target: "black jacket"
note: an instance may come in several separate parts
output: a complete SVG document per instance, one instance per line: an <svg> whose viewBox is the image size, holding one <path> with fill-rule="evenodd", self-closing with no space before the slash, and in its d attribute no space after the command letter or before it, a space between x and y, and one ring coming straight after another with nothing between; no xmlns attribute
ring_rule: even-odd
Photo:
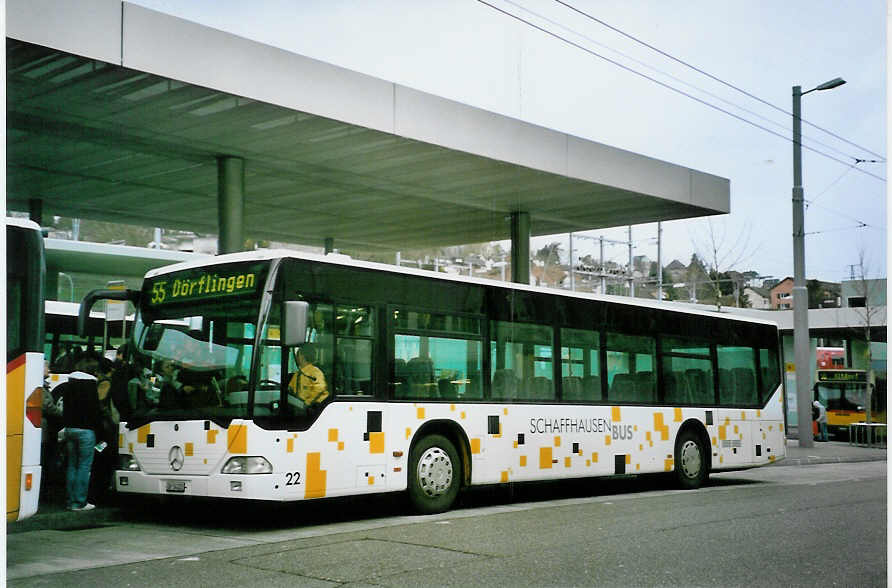
<svg viewBox="0 0 892 588"><path fill-rule="evenodd" d="M68 381L59 385L63 400L63 426L67 428L73 428L90 429L96 432L101 431L101 416L97 391L97 380L94 376L81 372L71 372Z"/></svg>

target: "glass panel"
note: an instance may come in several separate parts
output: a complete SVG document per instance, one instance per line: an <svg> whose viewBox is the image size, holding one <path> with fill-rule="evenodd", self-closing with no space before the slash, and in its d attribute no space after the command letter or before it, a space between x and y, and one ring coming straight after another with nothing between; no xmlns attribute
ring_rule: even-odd
<svg viewBox="0 0 892 588"><path fill-rule="evenodd" d="M166 318L147 325L139 319L135 326L135 336L139 346L133 362L140 374L129 383L129 405L122 411L132 413L133 420L175 418L241 417L247 414L247 382L250 375L250 359L253 348L254 321L256 317L256 308L251 306L216 304L205 307L206 314ZM141 371L143 367L152 369L154 373ZM244 393L231 395L230 390Z"/></svg>
<svg viewBox="0 0 892 588"><path fill-rule="evenodd" d="M314 365L322 370L329 381L333 370L334 361L333 312L332 305L311 303L308 310L307 336L306 341L314 344L316 357ZM295 360L292 353L291 361L293 366Z"/></svg>
<svg viewBox="0 0 892 588"><path fill-rule="evenodd" d="M759 350L762 381L761 397L766 400L776 390L780 383L779 364L777 350L773 349L763 348Z"/></svg>
<svg viewBox="0 0 892 588"><path fill-rule="evenodd" d="M758 404L758 391L756 385L756 366L754 349L750 347L728 347L719 345L717 349L719 376L719 398L720 404L753 406Z"/></svg>
<svg viewBox="0 0 892 588"><path fill-rule="evenodd" d="M375 333L374 324L374 315L369 307L362 307L338 305L336 315L336 334L342 336L367 337L374 337Z"/></svg>
<svg viewBox="0 0 892 588"><path fill-rule="evenodd" d="M661 337L662 353L676 353L697 354L709 357L710 353L710 346L709 342L704 341L691 338L667 337Z"/></svg>
<svg viewBox="0 0 892 588"><path fill-rule="evenodd" d="M493 374L492 387L492 398L498 400L514 399L527 400L555 400L555 392L553 377L553 359L552 355L553 331L551 327L539 325L494 321L492 325L491 356Z"/></svg>
<svg viewBox="0 0 892 588"><path fill-rule="evenodd" d="M607 333L607 344L608 398L611 402L626 403L651 403L656 401L656 390L654 372L655 341L653 337Z"/></svg>
<svg viewBox="0 0 892 588"><path fill-rule="evenodd" d="M306 343L289 351L287 380L288 400L292 413L305 414L308 408L314 409L331 399L332 390L331 385L335 365L334 358L333 313L331 304L309 303Z"/></svg>
<svg viewBox="0 0 892 588"><path fill-rule="evenodd" d="M280 407L282 383L282 351L280 335L280 305L275 305L271 310L268 322L261 339L260 358L258 377L258 383L255 394L255 405L254 414L258 417L277 415ZM237 394L247 396L247 378L233 377L226 381L226 391L231 396ZM250 348L246 347L240 358L240 362L249 373L250 369L251 353ZM245 334L253 339L255 325L250 325L245 330Z"/></svg>
<svg viewBox="0 0 892 588"><path fill-rule="evenodd" d="M434 331L454 333L460 333L468 335L480 335L480 320L472 317L427 313L397 309L393 313L394 325L397 330Z"/></svg>
<svg viewBox="0 0 892 588"><path fill-rule="evenodd" d="M23 346L23 338L21 318L22 318L22 295L23 283L21 279L11 276L7 276L7 350L7 361L15 358L20 352Z"/></svg>
<svg viewBox="0 0 892 588"><path fill-rule="evenodd" d="M473 398L483 398L480 377L482 366L482 342L474 340L396 334L395 339L395 347L393 371L394 397L398 399L428 399L459 400Z"/></svg>
<svg viewBox="0 0 892 588"><path fill-rule="evenodd" d="M372 395L372 378L371 374L372 358L372 341L364 339L352 339L338 338L337 344L338 358L336 385L337 393L356 395Z"/></svg>
<svg viewBox="0 0 892 588"><path fill-rule="evenodd" d="M570 402L589 402L602 400L600 376L600 355L599 351L600 337L599 332L566 328L561 330L561 340L562 344L561 359L563 400Z"/></svg>
<svg viewBox="0 0 892 588"><path fill-rule="evenodd" d="M680 405L706 406L715 404L714 384L711 360L672 356L663 356L663 365L664 399L667 404Z"/></svg>

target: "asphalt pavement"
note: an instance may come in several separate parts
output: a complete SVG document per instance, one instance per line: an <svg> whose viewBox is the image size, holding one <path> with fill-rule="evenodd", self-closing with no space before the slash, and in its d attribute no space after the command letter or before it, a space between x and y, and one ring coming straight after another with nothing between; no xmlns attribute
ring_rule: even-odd
<svg viewBox="0 0 892 588"><path fill-rule="evenodd" d="M113 494L97 504L94 510L82 512L73 512L65 509L62 497L57 493L50 493L47 500L42 499L38 512L33 516L23 521L7 524L7 534L39 530L69 530L96 527L126 518L126 510L119 499ZM885 461L887 457L887 447L870 447L855 445L839 441L815 442L813 448L801 448L797 439L787 439L787 458L767 467L802 466L821 464L872 461Z"/></svg>

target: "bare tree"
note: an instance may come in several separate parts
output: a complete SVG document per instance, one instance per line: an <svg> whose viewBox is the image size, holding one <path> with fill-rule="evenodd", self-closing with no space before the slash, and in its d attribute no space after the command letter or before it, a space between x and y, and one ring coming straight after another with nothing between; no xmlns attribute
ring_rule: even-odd
<svg viewBox="0 0 892 588"><path fill-rule="evenodd" d="M750 228L748 224L740 234L729 235L727 222L716 223L712 218L707 218L707 234L705 239L696 240L692 238L693 247L700 261L705 265L706 273L706 282L711 293L714 297L717 310L721 311L723 294L721 285L725 282L733 282L734 301L736 306L740 306L739 295L741 286L728 277L722 278L723 273L727 277L728 272L753 256L757 248L750 246Z"/></svg>
<svg viewBox="0 0 892 588"><path fill-rule="evenodd" d="M865 421L870 426L872 415L873 390L876 380L876 376L872 366L871 331L872 326L877 325L879 321L881 309L874 302L880 287L880 281L868 279L870 271L869 264L866 258L865 250L861 248L858 253L858 263L854 268L856 273L853 285L859 301L859 306L853 307L854 312L860 316L866 345L866 353L868 381L865 403ZM863 307L861 304L860 300L863 300Z"/></svg>

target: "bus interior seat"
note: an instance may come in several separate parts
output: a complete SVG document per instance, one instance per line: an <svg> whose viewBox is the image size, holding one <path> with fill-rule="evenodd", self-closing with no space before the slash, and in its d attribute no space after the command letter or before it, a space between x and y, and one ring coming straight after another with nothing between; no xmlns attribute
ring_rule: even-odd
<svg viewBox="0 0 892 588"><path fill-rule="evenodd" d="M433 363L430 358L422 357L415 357L410 359L406 366L409 389L409 394L414 398L433 398L437 395L433 385Z"/></svg>
<svg viewBox="0 0 892 588"><path fill-rule="evenodd" d="M720 399L724 402L730 399L732 402L736 402L737 393L734 379L730 369L719 368Z"/></svg>
<svg viewBox="0 0 892 588"><path fill-rule="evenodd" d="M583 380L580 376L567 376L562 379L563 393L563 400L586 400L586 395Z"/></svg>
<svg viewBox="0 0 892 588"><path fill-rule="evenodd" d="M598 401L603 400L603 394L601 386L601 378L596 375L591 375L583 378L583 382L585 398L589 400Z"/></svg>
<svg viewBox="0 0 892 588"><path fill-rule="evenodd" d="M635 398L635 384L633 374L625 373L619 373L614 375L609 392L609 399L612 401L630 400Z"/></svg>
<svg viewBox="0 0 892 588"><path fill-rule="evenodd" d="M400 358L395 358L393 364L393 379L394 397L399 398L404 398L408 396L408 385L406 365L407 365L405 360Z"/></svg>
<svg viewBox="0 0 892 588"><path fill-rule="evenodd" d="M530 382L528 398L538 400L548 400L554 398L554 388L550 379L544 376L534 376Z"/></svg>
<svg viewBox="0 0 892 588"><path fill-rule="evenodd" d="M456 386L452 382L452 381L446 378L441 378L437 380L437 386L439 398L444 399L454 399L457 397L456 392Z"/></svg>
<svg viewBox="0 0 892 588"><path fill-rule="evenodd" d="M649 371L644 372L638 372L634 374L636 400L642 401L655 400L656 396L655 391L655 381L653 377L653 372Z"/></svg>
<svg viewBox="0 0 892 588"><path fill-rule="evenodd" d="M756 400L754 374L752 370L745 368L733 368L732 373L735 384L735 395L734 399L736 403L741 403L748 404L752 403Z"/></svg>
<svg viewBox="0 0 892 588"><path fill-rule="evenodd" d="M517 396L517 382L513 371L505 369L498 369L493 373L492 388L492 395L494 399L511 399Z"/></svg>

